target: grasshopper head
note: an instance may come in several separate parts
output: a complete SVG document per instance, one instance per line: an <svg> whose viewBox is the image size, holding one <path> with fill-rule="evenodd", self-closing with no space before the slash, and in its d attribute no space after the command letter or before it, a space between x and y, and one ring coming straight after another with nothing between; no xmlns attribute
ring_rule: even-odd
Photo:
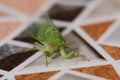
<svg viewBox="0 0 120 80"><path fill-rule="evenodd" d="M43 52L45 52L45 54L49 57L51 57L54 52L55 50L56 52L57 48L56 46L52 46L46 43L45 42Z"/></svg>

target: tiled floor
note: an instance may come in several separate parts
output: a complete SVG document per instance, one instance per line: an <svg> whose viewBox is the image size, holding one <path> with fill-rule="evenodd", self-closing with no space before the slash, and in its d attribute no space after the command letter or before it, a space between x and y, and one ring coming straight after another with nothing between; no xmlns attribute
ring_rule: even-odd
<svg viewBox="0 0 120 80"><path fill-rule="evenodd" d="M120 1L118 0L100 0L98 5L96 0L83 0L85 1L79 0L72 1L66 0L60 0L62 1L56 0L18 0L10 0L12 1L4 0L0 0L0 4L2 4L2 8L0 7L3 11L0 10L0 80L4 80L2 79L6 78L9 80L48 80L53 76L57 78L56 80L60 80L57 77L63 74L62 73L61 71L69 70L74 71L71 73L75 74L74 79L76 75L80 77L81 73L88 74L95 80L99 80L99 79L95 77L95 76L112 80L120 80L120 71L119 69L120 65L119 61L120 57L120 37L119 32L120 26L120 21L119 17L120 11L119 12L120 6ZM50 58L48 58L49 63L48 66L45 66L45 59L43 54L45 54L42 52L34 51L31 49L36 41L29 33L30 31L35 35L36 35L39 29L39 27L43 25L42 21L41 16L42 11L39 9L44 8L41 10L48 12L48 14L58 28L59 30L63 27L61 34L65 31L67 32L67 35L63 35L66 42L66 45L72 48L76 51L83 57L86 59L82 60L81 61L81 57L75 56L71 59L66 59L59 54L59 52L55 52L55 54ZM9 7L12 11L12 9L16 12L18 12L14 14L20 13L25 14L24 16L20 15L22 16L16 17L14 16L15 20L12 19L12 17L7 20L6 20L5 16L8 16L12 13L7 12L3 12L5 11L3 7ZM7 42L7 37L9 38L12 34L18 34L12 38ZM59 26L62 25L64 24L68 25L64 27ZM92 23L85 23L86 20L87 20ZM19 22L19 17L24 19L20 21ZM5 43L2 44L2 40L4 42L5 39L6 41ZM40 12L39 14L35 15L36 12ZM113 19L109 19L109 17L113 17ZM65 50L69 52L69 49L65 49ZM86 75L83 79L87 78L87 76ZM91 5L95 5L92 8ZM69 79L70 77L65 76ZM81 23L82 20L84 23ZM24 18L26 15L26 19ZM19 31L18 29L20 29L20 33ZM85 14L90 13L87 15ZM114 17L117 16L118 14L118 17ZM103 18L104 20L101 19Z"/></svg>

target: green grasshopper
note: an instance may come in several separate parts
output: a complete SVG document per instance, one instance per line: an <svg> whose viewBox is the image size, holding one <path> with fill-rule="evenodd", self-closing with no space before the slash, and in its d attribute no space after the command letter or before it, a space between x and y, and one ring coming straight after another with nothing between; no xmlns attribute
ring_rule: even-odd
<svg viewBox="0 0 120 80"><path fill-rule="evenodd" d="M52 56L53 55L55 51L59 51L63 57L67 58L68 59L72 58L72 57L76 55L74 54L78 54L75 50L71 49L72 50L68 53L65 52L65 48L67 47L68 48L65 44L65 41L63 37L56 27L54 25L52 22L47 22L47 23L40 27L40 30L39 28L38 32L36 36L33 35L32 37L37 40L34 45L34 49L38 50L43 51L45 56L46 62L46 67L48 64L48 59L47 58Z"/></svg>

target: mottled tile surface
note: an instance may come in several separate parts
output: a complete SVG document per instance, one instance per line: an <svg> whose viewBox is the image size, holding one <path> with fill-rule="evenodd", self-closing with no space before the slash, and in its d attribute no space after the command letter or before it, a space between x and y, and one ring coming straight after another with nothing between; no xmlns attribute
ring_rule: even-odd
<svg viewBox="0 0 120 80"><path fill-rule="evenodd" d="M47 80L54 75L60 71L52 71L50 72L45 72L39 73L29 74L21 75L17 75L15 76L16 80Z"/></svg>
<svg viewBox="0 0 120 80"><path fill-rule="evenodd" d="M95 40L95 41L99 39L104 32L114 23L114 20L112 20L110 21L104 22L92 24L87 25L83 25L82 28L89 36Z"/></svg>
<svg viewBox="0 0 120 80"><path fill-rule="evenodd" d="M101 47L111 56L116 60L119 60L120 58L120 47L112 46L101 44Z"/></svg>
<svg viewBox="0 0 120 80"><path fill-rule="evenodd" d="M93 75L105 78L112 80L120 80L120 78L117 74L112 66L113 65L103 65L99 66L87 67L82 68L74 69L75 71L82 72Z"/></svg>

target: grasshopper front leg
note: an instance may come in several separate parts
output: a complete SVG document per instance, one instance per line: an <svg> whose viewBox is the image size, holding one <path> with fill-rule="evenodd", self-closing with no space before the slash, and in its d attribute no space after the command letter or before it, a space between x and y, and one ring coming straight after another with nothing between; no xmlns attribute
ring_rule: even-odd
<svg viewBox="0 0 120 80"><path fill-rule="evenodd" d="M43 51L45 55L46 65L47 67L48 63L48 59L47 58L49 54L48 52L44 51L45 47L45 46L37 42L35 42L35 44L33 48L34 50L38 50Z"/></svg>
<svg viewBox="0 0 120 80"><path fill-rule="evenodd" d="M48 65L48 57L50 57L54 54L52 53L47 52L49 51L45 51L44 54L45 54L46 66Z"/></svg>
<svg viewBox="0 0 120 80"><path fill-rule="evenodd" d="M47 68L48 62L47 52L44 52L45 54L46 66Z"/></svg>

